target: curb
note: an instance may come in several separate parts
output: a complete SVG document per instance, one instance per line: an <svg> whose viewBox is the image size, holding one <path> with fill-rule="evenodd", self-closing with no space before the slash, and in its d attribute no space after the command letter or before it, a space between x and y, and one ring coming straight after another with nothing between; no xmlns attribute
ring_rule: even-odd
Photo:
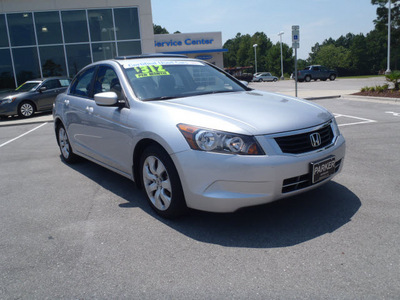
<svg viewBox="0 0 400 300"><path fill-rule="evenodd" d="M331 96L312 97L308 97L302 99L309 100L320 100L334 98L340 98L343 96L341 95L333 95Z"/></svg>
<svg viewBox="0 0 400 300"><path fill-rule="evenodd" d="M53 118L52 115L47 116L43 116L37 115L39 116L34 116L30 118L26 119L19 119L1 120L0 123L0 127L14 126L17 125L28 125L42 123L51 123L53 122Z"/></svg>
<svg viewBox="0 0 400 300"><path fill-rule="evenodd" d="M339 97L348 100L367 101L372 102L370 101L380 102L384 102L382 101L393 103L399 103L400 105L400 98L382 97L363 96L360 96L348 94L346 95L342 95Z"/></svg>

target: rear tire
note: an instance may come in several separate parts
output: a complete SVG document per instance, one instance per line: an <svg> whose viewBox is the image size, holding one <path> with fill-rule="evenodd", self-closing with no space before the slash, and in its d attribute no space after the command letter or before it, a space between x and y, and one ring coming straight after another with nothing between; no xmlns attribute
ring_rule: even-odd
<svg viewBox="0 0 400 300"><path fill-rule="evenodd" d="M336 75L332 74L329 76L330 81L334 81L336 79Z"/></svg>
<svg viewBox="0 0 400 300"><path fill-rule="evenodd" d="M141 181L147 199L152 209L160 216L166 218L175 218L187 213L187 208L179 176L172 160L166 151L159 146L151 145L145 149L142 155L140 163Z"/></svg>
<svg viewBox="0 0 400 300"><path fill-rule="evenodd" d="M29 118L30 117L34 114L36 110L35 107L32 102L28 101L23 101L18 107L18 113L19 117L25 118Z"/></svg>
<svg viewBox="0 0 400 300"><path fill-rule="evenodd" d="M311 76L307 75L305 78L306 83L307 82L310 82L311 80Z"/></svg>
<svg viewBox="0 0 400 300"><path fill-rule="evenodd" d="M70 164L75 162L78 161L79 157L73 153L69 140L68 135L63 125L59 124L56 131L57 136L57 140L59 145L60 150L62 159L65 163Z"/></svg>

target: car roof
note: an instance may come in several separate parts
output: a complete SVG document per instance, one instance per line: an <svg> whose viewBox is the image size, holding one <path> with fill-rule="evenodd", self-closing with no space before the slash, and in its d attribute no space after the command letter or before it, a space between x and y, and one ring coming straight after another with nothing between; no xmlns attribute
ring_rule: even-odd
<svg viewBox="0 0 400 300"><path fill-rule="evenodd" d="M34 82L38 82L38 83L42 82L46 80L55 79L69 79L68 77L56 76L52 77L38 78L37 78L25 81L28 82L32 83Z"/></svg>
<svg viewBox="0 0 400 300"><path fill-rule="evenodd" d="M179 58L188 58L188 56L179 54L171 54L157 53L154 53L150 54L133 55L125 56L118 56L114 58L117 60L135 59L152 58L174 58L172 57Z"/></svg>

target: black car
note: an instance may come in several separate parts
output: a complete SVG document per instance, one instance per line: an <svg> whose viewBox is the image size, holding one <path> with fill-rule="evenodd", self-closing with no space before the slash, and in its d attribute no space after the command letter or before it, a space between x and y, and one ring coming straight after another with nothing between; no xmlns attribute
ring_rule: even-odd
<svg viewBox="0 0 400 300"><path fill-rule="evenodd" d="M30 117L36 112L41 111L51 111L55 99L58 94L65 92L70 83L70 79L62 77L53 77L51 78L46 78L27 81L13 91L0 94L0 117L11 116L18 115L25 118Z"/></svg>

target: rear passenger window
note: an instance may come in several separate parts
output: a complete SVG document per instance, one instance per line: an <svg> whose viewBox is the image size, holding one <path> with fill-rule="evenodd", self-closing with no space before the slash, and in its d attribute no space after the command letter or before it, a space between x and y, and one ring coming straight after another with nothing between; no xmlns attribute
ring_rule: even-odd
<svg viewBox="0 0 400 300"><path fill-rule="evenodd" d="M76 77L76 78L72 84L70 91L70 94L78 96L89 97L90 95L91 84L94 73L95 68L94 67L85 71Z"/></svg>

